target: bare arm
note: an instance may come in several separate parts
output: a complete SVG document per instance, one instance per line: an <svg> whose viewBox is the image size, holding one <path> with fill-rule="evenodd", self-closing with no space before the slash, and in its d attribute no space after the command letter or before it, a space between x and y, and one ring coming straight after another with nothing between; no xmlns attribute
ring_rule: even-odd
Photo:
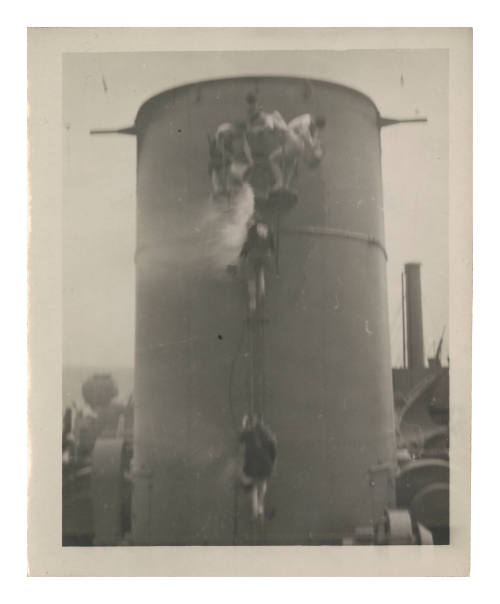
<svg viewBox="0 0 500 604"><path fill-rule="evenodd" d="M275 129L281 132L285 132L288 131L289 126L288 125L278 111L273 111L272 116L272 120L274 128Z"/></svg>
<svg viewBox="0 0 500 604"><path fill-rule="evenodd" d="M252 133L258 133L269 130L274 130L275 122L272 117L268 114L261 114L259 119L260 123L253 125L249 128Z"/></svg>
<svg viewBox="0 0 500 604"><path fill-rule="evenodd" d="M253 165L253 159L251 150L247 140L246 136L244 136L243 145L244 153L247 160L250 165Z"/></svg>

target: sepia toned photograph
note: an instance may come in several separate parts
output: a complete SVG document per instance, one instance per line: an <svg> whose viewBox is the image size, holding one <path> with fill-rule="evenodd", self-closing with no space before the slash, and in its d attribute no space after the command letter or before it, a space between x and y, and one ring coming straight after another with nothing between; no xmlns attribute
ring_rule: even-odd
<svg viewBox="0 0 500 604"><path fill-rule="evenodd" d="M450 341L450 57L447 48L386 48L335 50L193 50L176 51L64 52L61 56L61 244L60 487L60 547L69 550L101 547L173 546L308 546L360 551L382 546L448 548L455 537L450 515L450 422L454 412L449 376L456 359Z"/></svg>

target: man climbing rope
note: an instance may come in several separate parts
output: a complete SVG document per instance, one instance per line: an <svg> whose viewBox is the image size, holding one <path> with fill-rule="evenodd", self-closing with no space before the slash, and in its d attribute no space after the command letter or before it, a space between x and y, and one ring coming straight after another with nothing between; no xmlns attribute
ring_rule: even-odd
<svg viewBox="0 0 500 604"><path fill-rule="evenodd" d="M267 489L267 483L272 473L276 458L276 438L269 428L263 424L262 420L257 418L249 419L246 415L243 419L242 431L240 435L240 441L244 447L244 458L241 479L242 488L251 489L252 497L252 511L255 519L264 520L264 502Z"/></svg>
<svg viewBox="0 0 500 604"><path fill-rule="evenodd" d="M272 234L267 224L264 223L259 215L255 215L247 234L247 237L239 256L246 261L250 313L254 313L257 308L257 303L261 301L265 295L265 273L270 263L270 260L274 251L274 242Z"/></svg>
<svg viewBox="0 0 500 604"><path fill-rule="evenodd" d="M231 123L227 122L220 125L216 130L215 137L209 138L210 154L209 169L211 176L214 197L234 194L242 185L253 162L251 151L246 138L246 122Z"/></svg>
<svg viewBox="0 0 500 604"><path fill-rule="evenodd" d="M319 132L327 125L324 117L314 117L310 114L304 114L291 120L284 131L284 143L271 152L269 159L275 182L273 189L276 190L289 187L299 159L307 156L307 163L312 166L320 162L323 154L319 137Z"/></svg>

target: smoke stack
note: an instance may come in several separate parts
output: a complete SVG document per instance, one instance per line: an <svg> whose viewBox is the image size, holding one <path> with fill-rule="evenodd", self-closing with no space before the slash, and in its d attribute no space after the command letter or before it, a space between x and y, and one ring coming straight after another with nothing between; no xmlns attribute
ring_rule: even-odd
<svg viewBox="0 0 500 604"><path fill-rule="evenodd" d="M420 263L405 263L406 289L406 306L408 366L409 369L420 368L425 367L424 356L422 308L420 269Z"/></svg>

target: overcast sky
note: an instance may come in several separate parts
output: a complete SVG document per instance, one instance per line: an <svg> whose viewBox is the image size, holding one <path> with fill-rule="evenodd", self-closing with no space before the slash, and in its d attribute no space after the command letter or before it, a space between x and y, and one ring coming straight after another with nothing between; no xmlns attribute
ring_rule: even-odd
<svg viewBox="0 0 500 604"><path fill-rule="evenodd" d="M433 352L444 326L448 326L448 59L446 51L423 50L387 51L366 51L135 53L75 54L65 55L63 68L64 174L63 219L63 356L65 364L101 366L133 365L135 302L135 137L122 135L90 136L89 129L122 127L133 124L138 107L153 94L178 85L203 79L247 75L291 75L323 79L354 87L372 98L382 115L388 117L427 116L429 123L392 126L382 130L382 158L386 235L389 313L393 365L402 364L401 297L400 275L405 261L422 262L422 278L425 346L427 356ZM446 333L442 358L448 355L448 338Z"/></svg>

